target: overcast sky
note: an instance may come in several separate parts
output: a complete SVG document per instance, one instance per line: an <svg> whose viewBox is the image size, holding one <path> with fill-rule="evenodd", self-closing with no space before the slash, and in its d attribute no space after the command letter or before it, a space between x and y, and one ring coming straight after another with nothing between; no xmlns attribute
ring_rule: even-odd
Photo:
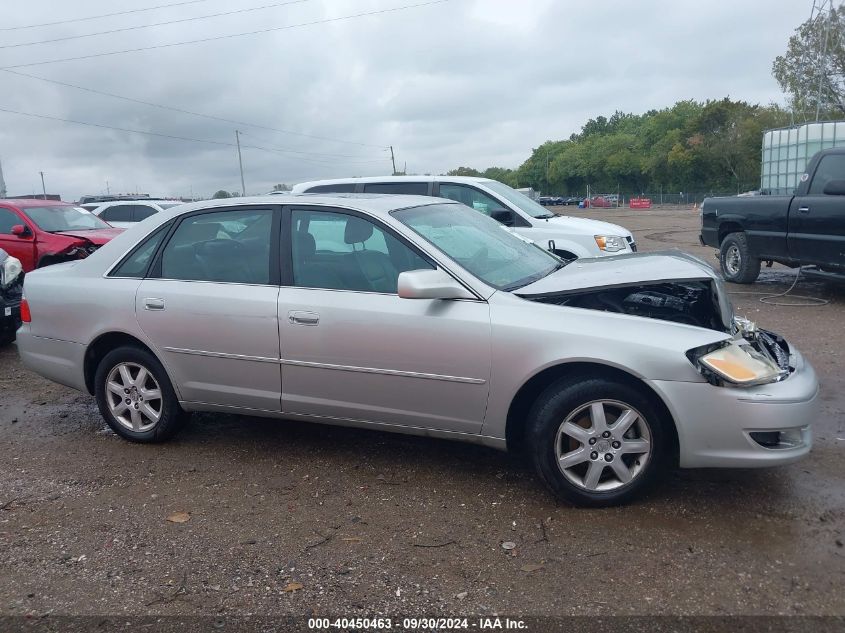
<svg viewBox="0 0 845 633"><path fill-rule="evenodd" d="M566 138L590 118L618 110L637 113L669 106L679 100L729 97L760 103L784 102L770 68L796 27L810 16L811 0L454 0L405 10L190 45L36 65L27 64L312 22L421 3L427 0L309 0L238 14L28 46L15 45L282 3L278 0L203 0L155 10L35 28L16 28L174 3L179 0L2 0L0 7L0 67L135 99L243 122L238 125L142 105L0 71L0 109L223 143L235 143L235 128L241 129L247 193L264 193L276 183L292 184L310 179L391 173L389 145L395 146L397 168L414 173L441 173L460 165L517 167L542 141ZM48 191L72 201L87 193L135 191L167 196L210 195L218 189L241 190L235 147L156 137L0 112L0 157L9 194L41 193L39 170L44 172ZM301 135L270 131L256 125L297 132Z"/></svg>

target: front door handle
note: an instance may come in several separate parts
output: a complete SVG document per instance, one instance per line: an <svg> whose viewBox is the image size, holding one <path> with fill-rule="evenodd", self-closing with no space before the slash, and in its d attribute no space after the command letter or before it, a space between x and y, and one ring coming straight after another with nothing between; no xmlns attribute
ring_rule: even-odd
<svg viewBox="0 0 845 633"><path fill-rule="evenodd" d="M165 309L165 303L164 299L158 298L144 298L144 308L147 310L156 310L160 311Z"/></svg>
<svg viewBox="0 0 845 633"><path fill-rule="evenodd" d="M289 322L292 324L315 326L319 324L319 316L317 313L308 311L290 311L288 315Z"/></svg>
<svg viewBox="0 0 845 633"><path fill-rule="evenodd" d="M810 212L810 208L805 206L803 207L799 207L798 212L802 214L806 214Z"/></svg>

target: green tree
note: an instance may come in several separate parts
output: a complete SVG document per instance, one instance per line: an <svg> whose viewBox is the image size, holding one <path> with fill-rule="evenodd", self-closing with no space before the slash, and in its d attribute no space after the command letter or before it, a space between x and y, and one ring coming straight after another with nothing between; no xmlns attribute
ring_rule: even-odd
<svg viewBox="0 0 845 633"><path fill-rule="evenodd" d="M223 199L232 197L232 195L228 192L224 190L219 190L213 194L212 199Z"/></svg>
<svg viewBox="0 0 845 633"><path fill-rule="evenodd" d="M477 177L481 176L481 172L475 169L467 167L457 167L459 168L448 171L446 175L451 176L464 176Z"/></svg>
<svg viewBox="0 0 845 633"><path fill-rule="evenodd" d="M833 9L829 15L822 14L801 24L789 39L786 52L774 60L772 68L773 75L788 98L793 112L803 120L814 119L817 108L824 119L845 114L845 4ZM826 49L826 59L821 55Z"/></svg>

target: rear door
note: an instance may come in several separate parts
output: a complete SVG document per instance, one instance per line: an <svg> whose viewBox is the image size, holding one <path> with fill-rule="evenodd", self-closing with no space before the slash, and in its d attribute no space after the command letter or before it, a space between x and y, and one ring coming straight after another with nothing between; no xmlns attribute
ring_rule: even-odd
<svg viewBox="0 0 845 633"><path fill-rule="evenodd" d="M824 188L830 180L845 180L845 154L827 154L822 157L814 174L806 196L794 197L789 212L789 231L788 238L790 255L804 263L833 267L845 267L845 196L823 194Z"/></svg>
<svg viewBox="0 0 845 633"><path fill-rule="evenodd" d="M140 326L154 344L178 385L182 399L191 402L275 412L279 412L281 388L277 310L279 271L279 209L271 204L199 211L183 216L158 254L149 277L142 281L136 294L136 314Z"/></svg>

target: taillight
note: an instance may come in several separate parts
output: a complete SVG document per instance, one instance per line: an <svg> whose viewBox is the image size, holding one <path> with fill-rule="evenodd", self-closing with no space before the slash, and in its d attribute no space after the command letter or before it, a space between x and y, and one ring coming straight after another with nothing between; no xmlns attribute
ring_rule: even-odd
<svg viewBox="0 0 845 633"><path fill-rule="evenodd" d="M28 302L26 298L23 298L21 302L20 309L21 318L22 322L29 323L31 322L31 314Z"/></svg>

